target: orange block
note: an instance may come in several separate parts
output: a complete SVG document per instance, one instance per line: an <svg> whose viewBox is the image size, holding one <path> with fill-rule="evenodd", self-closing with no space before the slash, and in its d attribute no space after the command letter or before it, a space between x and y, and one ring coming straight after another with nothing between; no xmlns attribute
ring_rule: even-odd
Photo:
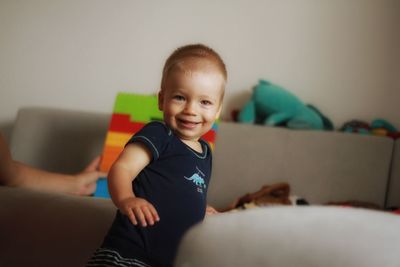
<svg viewBox="0 0 400 267"><path fill-rule="evenodd" d="M108 172L110 168L113 163L118 157L119 155L122 151L124 147L125 146L110 146L106 145L104 148L102 156L102 158L100 166L100 171L104 172Z"/></svg>

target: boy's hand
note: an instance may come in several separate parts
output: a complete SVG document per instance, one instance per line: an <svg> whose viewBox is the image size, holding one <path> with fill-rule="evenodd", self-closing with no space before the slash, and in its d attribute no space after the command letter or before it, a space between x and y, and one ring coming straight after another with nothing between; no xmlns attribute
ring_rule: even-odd
<svg viewBox="0 0 400 267"><path fill-rule="evenodd" d="M154 223L160 220L157 212L153 205L146 200L142 198L134 197L130 197L120 201L119 208L123 214L127 215L130 220L132 224L137 225L140 221L141 226L145 227L148 225L154 225Z"/></svg>
<svg viewBox="0 0 400 267"><path fill-rule="evenodd" d="M219 213L216 209L211 206L207 205L206 210L206 214L207 216L210 215L218 214Z"/></svg>

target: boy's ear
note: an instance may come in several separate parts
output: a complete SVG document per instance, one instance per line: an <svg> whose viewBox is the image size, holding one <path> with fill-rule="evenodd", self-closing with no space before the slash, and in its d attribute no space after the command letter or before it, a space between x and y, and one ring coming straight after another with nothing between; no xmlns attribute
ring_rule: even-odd
<svg viewBox="0 0 400 267"><path fill-rule="evenodd" d="M161 89L158 94L158 107L160 111L163 111L163 105L164 99L163 90Z"/></svg>

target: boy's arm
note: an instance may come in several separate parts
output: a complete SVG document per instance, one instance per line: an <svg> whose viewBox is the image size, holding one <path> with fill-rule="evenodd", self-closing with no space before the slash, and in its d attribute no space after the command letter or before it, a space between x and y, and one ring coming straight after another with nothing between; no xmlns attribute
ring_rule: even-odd
<svg viewBox="0 0 400 267"><path fill-rule="evenodd" d="M129 217L132 223L136 225L139 220L142 226L147 226L147 223L153 225L155 221L159 220L157 212L151 203L142 198L135 197L132 187L132 182L141 171L150 163L152 156L148 148L143 143L131 143L125 147L123 151L111 167L108 177L108 186L111 198L114 203L120 210L123 213Z"/></svg>

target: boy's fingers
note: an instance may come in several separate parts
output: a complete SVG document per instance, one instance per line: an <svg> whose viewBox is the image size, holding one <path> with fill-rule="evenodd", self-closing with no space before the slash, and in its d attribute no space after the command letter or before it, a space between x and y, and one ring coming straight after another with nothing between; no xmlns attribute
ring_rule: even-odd
<svg viewBox="0 0 400 267"><path fill-rule="evenodd" d="M142 210L147 221L150 225L153 225L154 223L154 219L152 214L147 206L146 206L142 208Z"/></svg>
<svg viewBox="0 0 400 267"><path fill-rule="evenodd" d="M132 223L132 224L137 225L137 221L135 216L132 210L130 208L128 211L128 217Z"/></svg>
<svg viewBox="0 0 400 267"><path fill-rule="evenodd" d="M209 207L208 212L212 213L210 214L215 214L219 212L214 208L213 207Z"/></svg>
<svg viewBox="0 0 400 267"><path fill-rule="evenodd" d="M140 222L143 227L147 226L147 225L144 214L143 213L141 209L137 207L135 209L134 207L134 212L137 218Z"/></svg>
<svg viewBox="0 0 400 267"><path fill-rule="evenodd" d="M153 205L150 205L149 207L149 211L150 211L152 215L155 220L155 221L159 221L160 219L156 210Z"/></svg>

